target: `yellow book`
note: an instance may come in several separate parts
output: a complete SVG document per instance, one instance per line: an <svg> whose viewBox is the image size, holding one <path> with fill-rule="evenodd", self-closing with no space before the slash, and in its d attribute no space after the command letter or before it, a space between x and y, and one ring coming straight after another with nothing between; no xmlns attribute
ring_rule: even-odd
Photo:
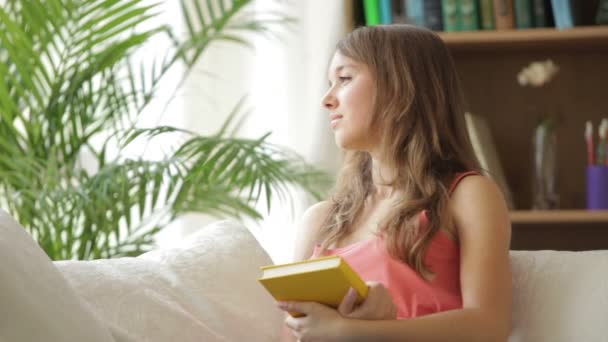
<svg viewBox="0 0 608 342"><path fill-rule="evenodd" d="M337 308L351 286L359 293L358 304L367 296L368 287L360 277L346 262L341 256L327 256L298 262L278 265L273 265L261 267L262 275L258 280L277 301L309 301L321 303L332 307ZM294 317L299 315L295 313L290 314Z"/></svg>

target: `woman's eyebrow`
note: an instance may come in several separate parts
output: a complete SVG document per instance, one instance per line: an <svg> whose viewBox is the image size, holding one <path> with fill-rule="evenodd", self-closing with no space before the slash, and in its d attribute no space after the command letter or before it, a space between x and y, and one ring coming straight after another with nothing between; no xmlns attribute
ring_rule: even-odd
<svg viewBox="0 0 608 342"><path fill-rule="evenodd" d="M336 72L338 72L346 68L350 68L355 69L357 68L356 65L352 64L343 64L345 65L341 65L336 68Z"/></svg>
<svg viewBox="0 0 608 342"><path fill-rule="evenodd" d="M340 65L335 69L334 74L336 74L346 68L357 69L357 66L353 64L343 64L345 65ZM330 78L329 75L328 78Z"/></svg>

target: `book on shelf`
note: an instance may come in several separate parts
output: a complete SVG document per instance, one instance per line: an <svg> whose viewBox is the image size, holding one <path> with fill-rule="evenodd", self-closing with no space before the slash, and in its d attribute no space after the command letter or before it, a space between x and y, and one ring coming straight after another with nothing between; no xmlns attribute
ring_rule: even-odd
<svg viewBox="0 0 608 342"><path fill-rule="evenodd" d="M442 0L424 0L424 26L432 30L437 31L441 31L445 28L443 27L442 6Z"/></svg>
<svg viewBox="0 0 608 342"><path fill-rule="evenodd" d="M442 13L442 0L404 0L404 4L405 12L409 22L415 25L429 28L430 30L440 31L444 29Z"/></svg>
<svg viewBox="0 0 608 342"><path fill-rule="evenodd" d="M465 115L465 121L470 140L477 158L483 170L486 171L487 175L496 182L503 192L509 209L514 209L512 197L493 138L490 128L487 121L484 117L467 112Z"/></svg>
<svg viewBox="0 0 608 342"><path fill-rule="evenodd" d="M367 26L371 26L380 24L380 9L379 0L363 0L363 6L365 19L365 23Z"/></svg>
<svg viewBox="0 0 608 342"><path fill-rule="evenodd" d="M504 30L513 29L515 26L515 20L513 10L513 0L494 0L495 25L497 30Z"/></svg>
<svg viewBox="0 0 608 342"><path fill-rule="evenodd" d="M479 2L476 0L459 0L460 13L461 17L461 29L464 31L474 31L480 29L479 16L480 12L479 7Z"/></svg>
<svg viewBox="0 0 608 342"><path fill-rule="evenodd" d="M531 28L534 27L533 16L534 13L533 0L514 0L515 24L516 28L521 29Z"/></svg>
<svg viewBox="0 0 608 342"><path fill-rule="evenodd" d="M596 24L603 25L604 25L608 24L608 0L600 0L598 7L597 14L595 20Z"/></svg>
<svg viewBox="0 0 608 342"><path fill-rule="evenodd" d="M574 0L551 0L551 4L555 23L555 27L559 29L571 28L579 24L580 24L580 7L578 1Z"/></svg>
<svg viewBox="0 0 608 342"><path fill-rule="evenodd" d="M379 10L380 24L389 24L393 23L392 12L392 7L391 0L379 0L378 2Z"/></svg>
<svg viewBox="0 0 608 342"><path fill-rule="evenodd" d="M493 0L480 0L480 25L483 30L494 30L495 28L494 7Z"/></svg>
<svg viewBox="0 0 608 342"><path fill-rule="evenodd" d="M443 0L442 5L442 15L443 21L444 31L451 32L460 31L462 26L462 18L460 12L460 8L458 0Z"/></svg>
<svg viewBox="0 0 608 342"><path fill-rule="evenodd" d="M549 21L547 15L547 4L545 0L532 0L532 10L533 16L532 14L533 19L534 27L549 27Z"/></svg>
<svg viewBox="0 0 608 342"><path fill-rule="evenodd" d="M368 287L360 277L341 256L327 256L291 263L276 265L265 266L261 268L262 274L258 280L277 301L309 301L321 303L332 307L337 308L351 287L355 289L359 295L358 304L367 296ZM290 313L293 317L302 316L298 313Z"/></svg>

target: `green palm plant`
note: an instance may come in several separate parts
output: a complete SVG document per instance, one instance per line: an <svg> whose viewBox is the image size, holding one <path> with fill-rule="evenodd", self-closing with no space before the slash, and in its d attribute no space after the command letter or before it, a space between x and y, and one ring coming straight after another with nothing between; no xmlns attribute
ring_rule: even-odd
<svg viewBox="0 0 608 342"><path fill-rule="evenodd" d="M93 259L139 254L153 247L153 235L184 213L199 212L219 216L261 218L255 204L264 197L269 209L272 196L289 196L291 186L299 187L318 197L328 181L324 174L307 164L296 154L269 143L266 135L256 139L242 139L228 133L234 126L232 119L243 114L243 101L239 102L225 125L216 135L204 136L173 127L136 128L137 119L155 97L164 78L173 68L182 68L184 80L211 43L220 40L247 44L246 34L272 32L272 26L283 24L291 20L280 13L269 13L262 18L247 12L248 0L174 0L181 6L188 32L181 37L170 27L153 23L159 7L142 0L6 0L0 11L0 202L29 232L52 259ZM166 134L180 134L182 140L160 160L126 157L123 152L137 140L150 140ZM172 44L163 57L135 63L136 55L148 41L158 36L167 37ZM83 165L81 156L84 151L92 155L97 168L91 171ZM110 146L117 145L118 153L111 157Z"/></svg>

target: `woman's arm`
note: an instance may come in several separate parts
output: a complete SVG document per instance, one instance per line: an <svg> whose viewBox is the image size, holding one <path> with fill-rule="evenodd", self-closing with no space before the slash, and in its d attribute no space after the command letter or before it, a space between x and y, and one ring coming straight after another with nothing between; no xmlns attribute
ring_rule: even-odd
<svg viewBox="0 0 608 342"><path fill-rule="evenodd" d="M510 332L511 318L511 271L509 253L511 230L508 212L502 194L495 183L484 177L472 176L463 179L451 197L450 206L456 226L461 250L461 267L460 272L463 309L448 311L407 320L370 321L362 320L345 320L341 329L350 341L506 341Z"/></svg>
<svg viewBox="0 0 608 342"><path fill-rule="evenodd" d="M324 201L311 206L303 215L296 227L296 234L294 254L294 261L297 261L309 259L312 255L314 247L317 242L318 232L321 225L328 215L331 208L330 202ZM287 326L283 325L280 335L280 342L296 342L297 340L293 335L291 331Z"/></svg>

